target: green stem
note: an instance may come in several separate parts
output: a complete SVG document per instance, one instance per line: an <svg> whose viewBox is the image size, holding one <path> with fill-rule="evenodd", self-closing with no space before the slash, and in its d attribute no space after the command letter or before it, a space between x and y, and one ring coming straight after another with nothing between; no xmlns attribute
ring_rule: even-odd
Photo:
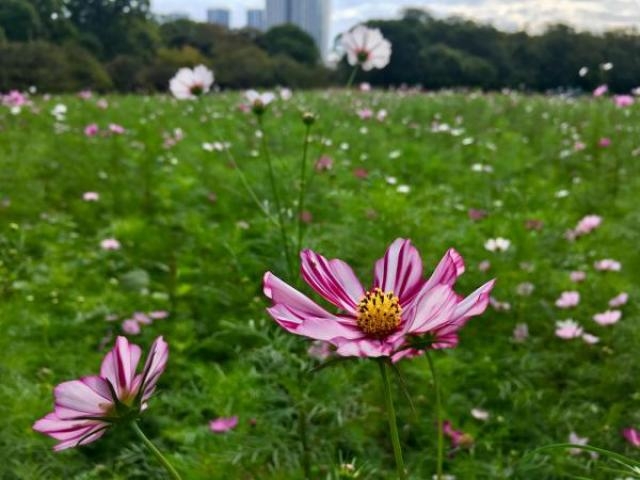
<svg viewBox="0 0 640 480"><path fill-rule="evenodd" d="M356 64L353 69L351 74L349 78L345 88L348 90L350 89L355 79L359 66L359 64Z"/></svg>
<svg viewBox="0 0 640 480"><path fill-rule="evenodd" d="M277 211L277 215L285 257L289 272L292 277L295 277L295 272L292 261L286 231L281 201L278 193L273 165L267 144L265 131L263 125L262 114L258 114L258 122L261 133L262 146L263 154L266 160L268 167L269 176L275 207Z"/></svg>
<svg viewBox="0 0 640 480"><path fill-rule="evenodd" d="M155 446L146 436L142 431L138 425L134 420L131 424L133 429L148 449L152 452L174 480L182 480L179 474L169 462Z"/></svg>
<svg viewBox="0 0 640 480"><path fill-rule="evenodd" d="M303 153L301 165L300 184L300 191L298 205L298 230L297 247L296 251L300 252L302 246L304 223L302 217L304 210L306 187L306 169L309 141L309 137L311 125L306 125L305 137L303 147Z"/></svg>
<svg viewBox="0 0 640 480"><path fill-rule="evenodd" d="M436 480L442 480L443 476L443 456L444 448L443 425L440 391L438 379L432 358L428 350L426 350L426 354L434 385L436 400L437 433L437 473Z"/></svg>
<svg viewBox="0 0 640 480"><path fill-rule="evenodd" d="M388 419L390 437L393 447L398 479L402 480L406 479L406 475L397 425L396 416L393 401L389 376L389 360L381 360L379 363L384 389L387 415Z"/></svg>

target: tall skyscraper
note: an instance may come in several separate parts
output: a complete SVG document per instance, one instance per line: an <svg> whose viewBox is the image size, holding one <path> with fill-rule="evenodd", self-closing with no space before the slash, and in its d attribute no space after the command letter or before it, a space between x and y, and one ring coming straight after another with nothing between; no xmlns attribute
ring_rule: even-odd
<svg viewBox="0 0 640 480"><path fill-rule="evenodd" d="M330 11L330 4L331 0L266 0L266 27L270 28L274 26L289 23L295 24L310 35L315 41L320 51L323 58L326 58L328 52Z"/></svg>
<svg viewBox="0 0 640 480"><path fill-rule="evenodd" d="M214 9L207 9L207 22L223 26L229 29L230 25L230 9L216 8Z"/></svg>
<svg viewBox="0 0 640 480"><path fill-rule="evenodd" d="M265 10L261 9L248 9L247 12L247 26L259 30L265 30L266 26L265 15Z"/></svg>

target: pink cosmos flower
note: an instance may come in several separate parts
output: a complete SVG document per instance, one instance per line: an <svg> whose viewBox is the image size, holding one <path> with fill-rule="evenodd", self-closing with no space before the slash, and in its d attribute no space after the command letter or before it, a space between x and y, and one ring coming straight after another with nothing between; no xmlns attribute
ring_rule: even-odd
<svg viewBox="0 0 640 480"><path fill-rule="evenodd" d="M100 247L104 250L110 251L114 250L118 250L122 247L120 243L117 239L113 238L108 238L103 240L100 243Z"/></svg>
<svg viewBox="0 0 640 480"><path fill-rule="evenodd" d="M84 134L89 137L97 135L99 132L99 128L97 124L93 123L88 125L87 125L84 130Z"/></svg>
<svg viewBox="0 0 640 480"><path fill-rule="evenodd" d="M602 222L602 217L595 215L587 215L580 220L574 230L574 233L578 236L584 235L589 233L599 227Z"/></svg>
<svg viewBox="0 0 640 480"><path fill-rule="evenodd" d="M361 84L360 82L359 88L361 92L367 92L371 91L371 87L370 83L366 82L362 82Z"/></svg>
<svg viewBox="0 0 640 480"><path fill-rule="evenodd" d="M21 107L27 103L27 97L18 90L11 90L8 94L4 96L0 95L3 104L9 107Z"/></svg>
<svg viewBox="0 0 640 480"><path fill-rule="evenodd" d="M108 101L105 99L103 98L96 101L96 106L101 109L107 109L109 105Z"/></svg>
<svg viewBox="0 0 640 480"><path fill-rule="evenodd" d="M586 273L583 271L572 271L569 276L571 281L577 283L584 281L586 277Z"/></svg>
<svg viewBox="0 0 640 480"><path fill-rule="evenodd" d="M529 336L529 331L527 323L518 323L514 329L513 334L513 341L517 343L522 343L526 341Z"/></svg>
<svg viewBox="0 0 640 480"><path fill-rule="evenodd" d="M90 202L94 202L99 200L99 193L90 191L91 192L85 192L82 197L84 201Z"/></svg>
<svg viewBox="0 0 640 480"><path fill-rule="evenodd" d="M484 273L485 273L490 270L491 266L491 263L487 260L482 260L478 265L478 270Z"/></svg>
<svg viewBox="0 0 640 480"><path fill-rule="evenodd" d="M118 135L126 133L125 132L125 128L119 124L111 123L108 128L110 133Z"/></svg>
<svg viewBox="0 0 640 480"><path fill-rule="evenodd" d="M83 90L79 92L78 93L78 97L84 100L86 100L91 99L93 95L91 90Z"/></svg>
<svg viewBox="0 0 640 480"><path fill-rule="evenodd" d="M606 148L610 146L611 144L611 139L607 137L604 137L600 139L598 143L598 146L602 148Z"/></svg>
<svg viewBox="0 0 640 480"><path fill-rule="evenodd" d="M238 416L233 416L229 417L220 417L209 422L209 426L210 430L214 433L224 433L233 429L238 425Z"/></svg>
<svg viewBox="0 0 640 480"><path fill-rule="evenodd" d="M573 291L565 291L567 292L562 292L560 297L556 300L555 305L559 308L563 308L563 309L575 307L580 302L580 296L579 292Z"/></svg>
<svg viewBox="0 0 640 480"><path fill-rule="evenodd" d="M588 344L592 345L597 343L601 340L596 336L588 333L584 333L582 336L583 341Z"/></svg>
<svg viewBox="0 0 640 480"><path fill-rule="evenodd" d="M308 349L307 352L309 356L316 359L320 361L324 361L333 354L333 350L331 346L328 342L318 341L314 341Z"/></svg>
<svg viewBox="0 0 640 480"><path fill-rule="evenodd" d="M600 97L604 95L608 92L608 86L606 85L599 85L593 92L593 96L596 97Z"/></svg>
<svg viewBox="0 0 640 480"><path fill-rule="evenodd" d="M622 108L628 107L634 104L634 97L630 95L616 95L614 98L614 102L617 108Z"/></svg>
<svg viewBox="0 0 640 480"><path fill-rule="evenodd" d="M576 322L570 318L566 320L556 322L556 329L555 333L557 337L564 339L571 339L581 337L584 332L583 328Z"/></svg>
<svg viewBox="0 0 640 480"><path fill-rule="evenodd" d="M397 360L405 356L419 353L426 348L451 348L458 344L457 332L471 317L484 313L494 281L490 281L464 299L452 290L455 282L465 269L462 257L453 249L448 250L427 282L422 279L423 267L421 256L409 240L399 238L394 241L375 265L373 287L366 291L350 267L339 259L330 260L310 250L301 251L301 271L303 278L309 286L338 309L340 313L330 313L270 272L264 275L264 293L274 303L267 311L281 327L292 333L332 344L339 356L379 357L387 356ZM433 344L409 350L410 340L428 334Z"/></svg>
<svg viewBox="0 0 640 480"><path fill-rule="evenodd" d="M136 368L141 357L141 350L139 346L129 343L126 338L119 336L114 347L103 360L99 376L88 376L80 379L61 383L54 390L55 404L54 411L34 423L33 429L50 436L59 441L53 450L58 451L90 443L101 437L110 426L121 421L129 421L147 408L147 402L155 390L158 379L165 369L168 357L168 344L159 336L152 345L142 372L136 375Z"/></svg>
<svg viewBox="0 0 640 480"><path fill-rule="evenodd" d="M631 428L627 428L623 429L622 433L624 437L632 446L636 447L640 447L640 431L630 427Z"/></svg>
<svg viewBox="0 0 640 480"><path fill-rule="evenodd" d="M574 150L577 151L581 151L585 149L586 148L586 144L580 141L576 141L574 144Z"/></svg>
<svg viewBox="0 0 640 480"><path fill-rule="evenodd" d="M362 120L366 120L372 118L374 114L372 110L368 108L364 108L366 109L361 109L357 111L357 113L358 117Z"/></svg>
<svg viewBox="0 0 640 480"><path fill-rule="evenodd" d="M352 66L358 65L365 71L369 71L374 68L381 69L387 66L390 60L391 54L391 43L385 39L379 29L371 29L362 25L358 25L350 31L342 35L341 42L343 48L347 55L347 61Z"/></svg>
<svg viewBox="0 0 640 480"><path fill-rule="evenodd" d="M323 155L317 160L314 167L317 172L327 171L332 169L333 167L333 159L327 155Z"/></svg>
<svg viewBox="0 0 640 480"><path fill-rule="evenodd" d="M174 97L180 100L192 100L208 92L214 82L214 73L204 65L198 65L192 69L188 68L180 68L170 81L169 88Z"/></svg>
<svg viewBox="0 0 640 480"><path fill-rule="evenodd" d="M622 313L620 310L608 310L604 312L593 315L593 320L600 325L605 326L611 325L616 323L620 320Z"/></svg>
<svg viewBox="0 0 640 480"><path fill-rule="evenodd" d="M577 434L575 432L571 432L568 439L568 443L576 445L587 445L589 438L585 437L581 437ZM575 456L580 454L584 451L579 448L572 448L568 450L568 454ZM589 452L592 458L598 458L598 454L595 452Z"/></svg>
<svg viewBox="0 0 640 480"><path fill-rule="evenodd" d="M610 300L609 302L609 306L613 308L616 308L622 306L626 304L628 300L628 294L625 292L623 292L618 295Z"/></svg>
<svg viewBox="0 0 640 480"><path fill-rule="evenodd" d="M151 319L157 320L161 319L165 319L169 317L169 312L162 310L158 310L160 311L153 311L148 314Z"/></svg>
<svg viewBox="0 0 640 480"><path fill-rule="evenodd" d="M480 209L472 208L468 210L468 217L473 221L478 221L483 219L487 217L488 214L486 210Z"/></svg>
<svg viewBox="0 0 640 480"><path fill-rule="evenodd" d="M244 95L246 99L251 107L254 113L258 114L262 114L265 110L268 105L276 99L275 95L271 92L267 92L261 93L255 90L247 90Z"/></svg>
<svg viewBox="0 0 640 480"><path fill-rule="evenodd" d="M594 263L594 269L601 271L616 271L616 272L621 270L621 265L618 261L611 259L602 259Z"/></svg>
<svg viewBox="0 0 640 480"><path fill-rule="evenodd" d="M126 334L131 335L137 335L141 332L141 328L139 322L138 322L134 319L127 319L123 321L122 325L122 329Z"/></svg>
<svg viewBox="0 0 640 480"><path fill-rule="evenodd" d="M140 324L149 325L152 323L152 319L148 316L145 314L141 312L135 312L133 315L133 320L134 320Z"/></svg>
<svg viewBox="0 0 640 480"><path fill-rule="evenodd" d="M445 436L449 437L451 444L453 448L464 447L469 447L473 445L474 441L472 436L462 431L453 429L451 422L447 420L445 420L442 425L442 430Z"/></svg>
<svg viewBox="0 0 640 480"><path fill-rule="evenodd" d="M367 170L364 168L359 167L359 168L354 169L353 174L356 178L362 179L366 179L367 178L369 174Z"/></svg>

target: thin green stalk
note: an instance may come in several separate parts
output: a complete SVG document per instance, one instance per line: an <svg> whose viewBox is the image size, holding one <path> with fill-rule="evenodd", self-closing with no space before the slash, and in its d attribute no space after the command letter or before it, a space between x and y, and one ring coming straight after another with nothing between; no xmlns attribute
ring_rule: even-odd
<svg viewBox="0 0 640 480"><path fill-rule="evenodd" d="M350 89L355 79L359 66L359 64L356 64L353 69L345 88L348 89L346 90Z"/></svg>
<svg viewBox="0 0 640 480"><path fill-rule="evenodd" d="M304 224L302 216L304 211L304 207L306 190L306 169L308 153L309 140L309 136L311 128L311 125L306 125L303 147L303 153L301 165L300 184L300 191L298 205L298 234L296 251L300 251L302 247L303 234Z"/></svg>
<svg viewBox="0 0 640 480"><path fill-rule="evenodd" d="M426 354L434 385L436 400L437 431L437 471L436 480L442 480L443 476L444 441L443 432L443 422L442 415L440 391L438 379L432 358L428 350L426 350Z"/></svg>
<svg viewBox="0 0 640 480"><path fill-rule="evenodd" d="M389 371L390 367L387 359L385 362L381 360L379 363L384 389L386 408L389 426L390 439L392 443L396 465L398 479L402 480L406 479L406 475L397 425L396 416L393 401L389 376Z"/></svg>
<svg viewBox="0 0 640 480"><path fill-rule="evenodd" d="M146 436L142 431L138 425L134 420L131 424L133 429L148 449L152 452L174 480L181 480L180 476L176 470L155 446Z"/></svg>
<svg viewBox="0 0 640 480"><path fill-rule="evenodd" d="M268 166L269 176L275 207L277 211L277 215L285 257L289 272L289 273L293 279L295 276L295 271L291 257L282 208L280 198L278 193L273 165L267 144L265 131L263 125L262 114L258 114L258 122L261 133L262 146L263 154L266 160Z"/></svg>

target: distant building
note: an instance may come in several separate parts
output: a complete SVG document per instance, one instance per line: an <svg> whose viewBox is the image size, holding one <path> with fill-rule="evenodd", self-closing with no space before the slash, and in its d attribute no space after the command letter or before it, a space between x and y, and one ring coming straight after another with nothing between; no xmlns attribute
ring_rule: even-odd
<svg viewBox="0 0 640 480"><path fill-rule="evenodd" d="M278 25L289 23L294 24L309 34L314 40L320 51L323 58L326 58L328 51L328 42L330 14L330 4L331 0L266 0L266 28L270 28Z"/></svg>
<svg viewBox="0 0 640 480"><path fill-rule="evenodd" d="M207 19L208 23L212 23L228 28L230 27L230 10L222 8L218 8L214 9L207 9Z"/></svg>
<svg viewBox="0 0 640 480"><path fill-rule="evenodd" d="M261 9L249 9L247 12L247 26L262 31L266 29L265 10Z"/></svg>

